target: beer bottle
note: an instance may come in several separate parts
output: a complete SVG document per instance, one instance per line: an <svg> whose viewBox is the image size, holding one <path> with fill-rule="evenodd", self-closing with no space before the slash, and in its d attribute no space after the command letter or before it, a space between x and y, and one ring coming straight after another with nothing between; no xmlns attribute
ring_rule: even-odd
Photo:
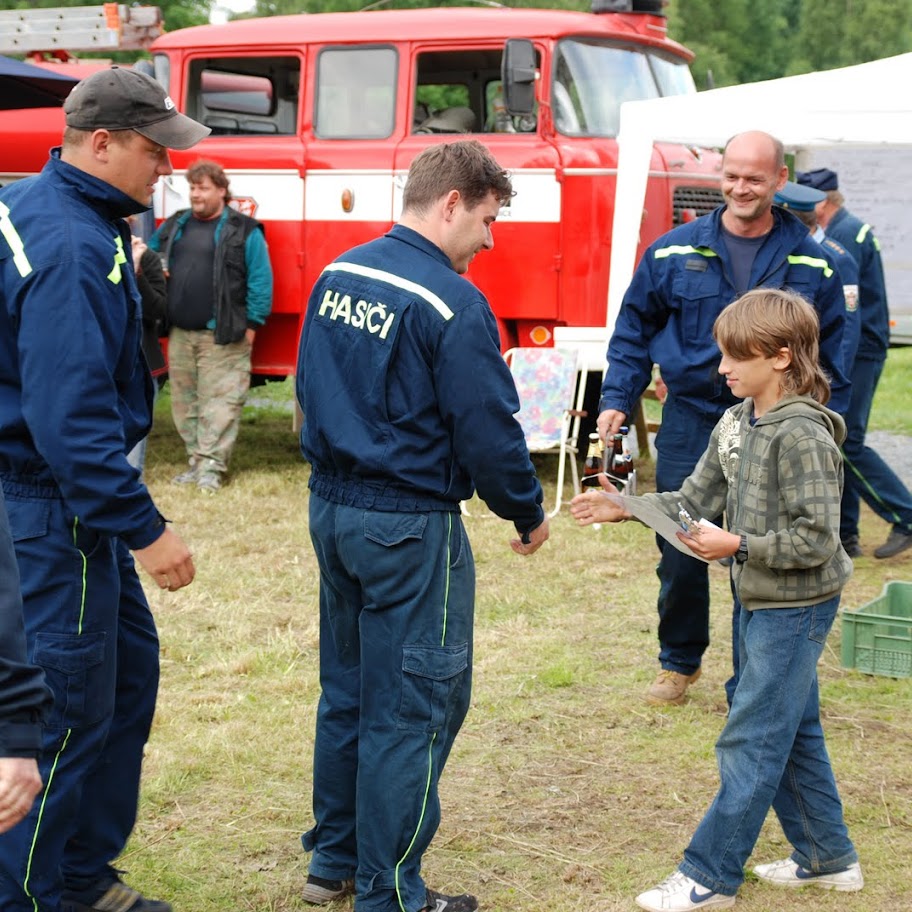
<svg viewBox="0 0 912 912"><path fill-rule="evenodd" d="M598 484L597 475L603 470L602 461L602 444L598 433L591 433L589 436L588 450L583 469L583 485L589 485Z"/></svg>
<svg viewBox="0 0 912 912"><path fill-rule="evenodd" d="M610 473L622 482L626 476L626 466L623 454L623 442L624 438L622 433L614 433L612 440L612 455Z"/></svg>
<svg viewBox="0 0 912 912"><path fill-rule="evenodd" d="M636 494L636 472L634 467L633 458L629 448L628 438L625 432L622 443L623 458L625 463L625 480L626 478L625 493L632 496ZM626 430L622 428L622 431Z"/></svg>

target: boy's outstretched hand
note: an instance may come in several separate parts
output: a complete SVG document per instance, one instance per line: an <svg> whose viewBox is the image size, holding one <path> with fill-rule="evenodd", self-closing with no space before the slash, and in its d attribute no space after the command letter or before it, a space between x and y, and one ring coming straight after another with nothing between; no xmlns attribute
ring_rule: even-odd
<svg viewBox="0 0 912 912"><path fill-rule="evenodd" d="M631 514L606 496L606 493L615 494L619 493L603 474L599 474L599 481L603 490L589 490L575 496L571 502L570 509L572 515L579 525L585 525L604 522L617 522L632 518Z"/></svg>
<svg viewBox="0 0 912 912"><path fill-rule="evenodd" d="M736 553L740 544L740 536L710 524L699 528L699 532L694 534L678 533L677 538L689 547L698 556L708 561L717 560L732 556Z"/></svg>

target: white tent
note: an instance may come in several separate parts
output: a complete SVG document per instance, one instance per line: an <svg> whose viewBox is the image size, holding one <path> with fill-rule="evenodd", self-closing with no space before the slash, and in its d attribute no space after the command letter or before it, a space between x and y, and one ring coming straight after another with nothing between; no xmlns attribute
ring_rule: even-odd
<svg viewBox="0 0 912 912"><path fill-rule="evenodd" d="M912 52L856 66L719 89L696 94L625 103L621 106L616 200L612 241L606 334L609 338L635 265L639 229L653 142L662 140L690 145L721 147L730 136L746 130L763 130L779 138L789 150L843 143L860 145L891 144L912 145L912 109L907 88L912 82Z"/></svg>

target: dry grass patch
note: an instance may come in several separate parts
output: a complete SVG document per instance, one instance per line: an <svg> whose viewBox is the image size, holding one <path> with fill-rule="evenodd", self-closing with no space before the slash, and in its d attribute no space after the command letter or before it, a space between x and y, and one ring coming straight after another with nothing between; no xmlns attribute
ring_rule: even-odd
<svg viewBox="0 0 912 912"><path fill-rule="evenodd" d="M425 862L427 879L435 888L476 891L488 912L607 912L634 909L632 897L672 871L717 786L713 743L724 722L724 682L730 671L729 583L722 567L713 567L713 640L702 677L686 706L674 709L649 708L641 698L656 669L656 551L649 532L633 524L596 530L575 528L565 510L553 523L552 540L530 560L509 551L510 527L482 514L466 520L478 564L474 704L442 782L443 824ZM149 590L160 628L163 673L158 715L149 748L140 821L124 862L133 885L170 899L180 912L298 912L310 908L298 898L308 862L298 838L310 824L311 749L318 687L318 577L307 528L306 472L286 415L262 409L245 417L230 483L212 499L168 484L182 466L181 448L170 424L166 399L160 405L146 473L157 503L193 546L198 568L196 583L177 594ZM749 879L737 903L746 912L824 909L833 912L892 912L909 907L908 854L912 839L912 739L909 734L912 682L863 676L840 668L838 622L820 666L825 723L849 822L870 885L859 895L783 893ZM854 607L876 596L887 578L912 578L912 554L890 563L861 558L843 602ZM788 851L776 822L768 821L758 846L757 859L781 858ZM880 541L886 533L881 523L865 513L865 541ZM554 462L538 462L553 498Z"/></svg>

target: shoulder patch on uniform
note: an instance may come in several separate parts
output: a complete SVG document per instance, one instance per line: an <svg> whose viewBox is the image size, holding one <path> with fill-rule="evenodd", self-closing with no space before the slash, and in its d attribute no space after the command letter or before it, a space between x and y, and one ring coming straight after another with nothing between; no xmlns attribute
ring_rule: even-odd
<svg viewBox="0 0 912 912"><path fill-rule="evenodd" d="M841 254L847 254L847 250L837 242L831 238L826 237L823 242L823 246L827 246Z"/></svg>
<svg viewBox="0 0 912 912"><path fill-rule="evenodd" d="M858 285L843 285L843 290L847 312L854 313L858 307Z"/></svg>

